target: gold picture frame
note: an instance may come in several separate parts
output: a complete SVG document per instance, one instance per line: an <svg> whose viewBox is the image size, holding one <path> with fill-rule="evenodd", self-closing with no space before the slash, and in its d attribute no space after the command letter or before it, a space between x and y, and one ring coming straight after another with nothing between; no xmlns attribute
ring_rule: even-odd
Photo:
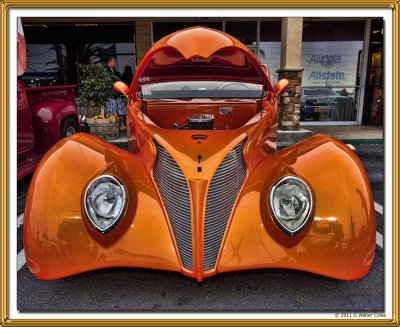
<svg viewBox="0 0 400 327"><path fill-rule="evenodd" d="M275 325L284 326L288 325L311 326L323 325L330 326L339 325L370 326L399 326L399 209L398 205L399 191L399 72L399 43L400 19L399 0L335 0L324 2L317 0L288 0L284 1L270 0L252 0L248 1L228 0L206 0L199 2L180 0L165 1L153 0L141 1L120 0L112 1L96 0L83 0L79 1L63 0L56 2L49 0L0 0L1 10L0 26L1 40L0 46L1 64L1 88L0 92L1 106L0 158L1 166L1 262L1 326L66 326L70 325L89 326L108 326L149 325L153 326L172 325L176 326L191 325L199 326L208 325L233 326L245 325L254 326ZM349 319L309 320L278 320L274 319L268 320L218 319L183 319L161 320L155 319L147 320L77 319L67 320L55 319L15 320L9 318L9 279L8 236L9 220L8 196L9 188L8 166L9 158L8 152L9 141L8 134L10 127L8 122L9 118L8 108L9 76L8 68L9 64L8 49L10 45L8 39L9 10L13 8L141 8L182 8L190 8L293 8L318 8L322 9L335 8L382 8L391 9L392 17L393 75L392 79L393 105L392 111L393 119L392 123L393 131L392 139L393 163L393 183L392 188L393 214L391 218L393 223L392 235L393 239L392 257L393 271L393 316L383 320L355 320Z"/></svg>

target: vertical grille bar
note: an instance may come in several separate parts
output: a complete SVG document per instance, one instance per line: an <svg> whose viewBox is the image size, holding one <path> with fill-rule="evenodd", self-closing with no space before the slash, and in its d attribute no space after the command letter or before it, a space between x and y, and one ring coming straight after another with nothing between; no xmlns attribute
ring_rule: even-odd
<svg viewBox="0 0 400 327"><path fill-rule="evenodd" d="M246 167L243 158L242 152L245 141L243 141L230 151L221 163L212 179L209 187L206 205L204 233L204 261L203 265L204 271L214 268L228 220L232 211L233 206L246 175Z"/></svg>
<svg viewBox="0 0 400 327"><path fill-rule="evenodd" d="M181 260L184 267L189 270L193 270L192 251L192 233L191 222L190 199L188 187L186 180L179 166L169 153L160 145L156 142L157 153L153 171L155 181L160 192L172 227L177 244Z"/></svg>

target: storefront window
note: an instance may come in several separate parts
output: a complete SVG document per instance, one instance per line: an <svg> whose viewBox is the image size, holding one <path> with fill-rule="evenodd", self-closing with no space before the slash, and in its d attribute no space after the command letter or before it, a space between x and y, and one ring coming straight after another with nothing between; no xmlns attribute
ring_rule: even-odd
<svg viewBox="0 0 400 327"><path fill-rule="evenodd" d="M355 88L350 88L312 87L303 87L301 98L301 104L300 121L356 121L355 95Z"/></svg>
<svg viewBox="0 0 400 327"><path fill-rule="evenodd" d="M22 77L21 80L26 86L33 87L48 85L57 85L66 83L66 72L68 68L66 58L66 48L64 44L27 44L27 67L25 73Z"/></svg>
<svg viewBox="0 0 400 327"><path fill-rule="evenodd" d="M301 97L300 121L356 121L358 108L357 103L360 89L358 83L358 76L361 52L363 48L363 31L364 21L358 22L329 22L313 24L304 23L302 50L303 82L303 89ZM328 26L320 25L333 25L341 28L332 29ZM346 33L346 23L349 30L353 27L350 32Z"/></svg>
<svg viewBox="0 0 400 327"><path fill-rule="evenodd" d="M152 22L153 32L153 43L157 42L162 38L174 32L187 28L195 26L202 26L212 28L218 30L222 30L222 22L205 22L200 21L196 22Z"/></svg>
<svg viewBox="0 0 400 327"><path fill-rule="evenodd" d="M21 80L27 86L34 87L50 85L61 85L68 84L68 70L77 70L76 66L72 67L68 67L67 50L65 44L27 44L27 69ZM82 63L106 63L108 56L116 56L118 66L118 70L122 76L126 66L130 66L133 72L135 71L135 61L133 47L133 43L106 43L102 44L77 44L77 62Z"/></svg>
<svg viewBox="0 0 400 327"><path fill-rule="evenodd" d="M134 74L135 68L134 64L135 62L133 47L133 43L104 43L102 44L83 44L79 45L78 50L78 61L81 63L102 63L105 65L108 57L115 56L117 61L118 70L122 76L125 66L130 66Z"/></svg>
<svg viewBox="0 0 400 327"><path fill-rule="evenodd" d="M257 47L257 21L243 22L244 21L238 22L229 22L227 21L225 25L225 31L239 40L246 45L251 49L251 46Z"/></svg>
<svg viewBox="0 0 400 327"><path fill-rule="evenodd" d="M125 66L131 66L133 71L135 66L135 48L134 43L135 25L131 23L127 24L67 23L63 24L36 24L24 25L24 30L27 47L27 71L22 77L22 81L26 84L32 86L71 84L79 84L79 70L75 63L104 62L109 55L116 56L119 70L122 74Z"/></svg>

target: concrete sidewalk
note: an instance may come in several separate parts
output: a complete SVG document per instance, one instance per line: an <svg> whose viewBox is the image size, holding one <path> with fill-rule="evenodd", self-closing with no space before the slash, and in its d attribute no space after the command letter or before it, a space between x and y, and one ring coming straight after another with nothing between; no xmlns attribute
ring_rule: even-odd
<svg viewBox="0 0 400 327"><path fill-rule="evenodd" d="M125 129L124 131L120 131L119 136L119 138L112 140L111 140L107 142L114 143L127 143L128 139L127 138L127 132Z"/></svg>
<svg viewBox="0 0 400 327"><path fill-rule="evenodd" d="M305 126L302 128L313 132L313 134L326 134L334 137L347 143L358 144L383 144L383 126L361 125L357 125L355 126Z"/></svg>

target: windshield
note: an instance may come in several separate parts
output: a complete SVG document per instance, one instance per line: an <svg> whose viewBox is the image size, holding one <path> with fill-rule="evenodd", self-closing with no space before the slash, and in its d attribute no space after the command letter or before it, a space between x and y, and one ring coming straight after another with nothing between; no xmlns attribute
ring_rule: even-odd
<svg viewBox="0 0 400 327"><path fill-rule="evenodd" d="M142 93L144 99L168 99L191 98L261 98L262 85L258 84L227 81L178 81L176 82L167 82L142 85ZM138 93L139 98L142 96Z"/></svg>

